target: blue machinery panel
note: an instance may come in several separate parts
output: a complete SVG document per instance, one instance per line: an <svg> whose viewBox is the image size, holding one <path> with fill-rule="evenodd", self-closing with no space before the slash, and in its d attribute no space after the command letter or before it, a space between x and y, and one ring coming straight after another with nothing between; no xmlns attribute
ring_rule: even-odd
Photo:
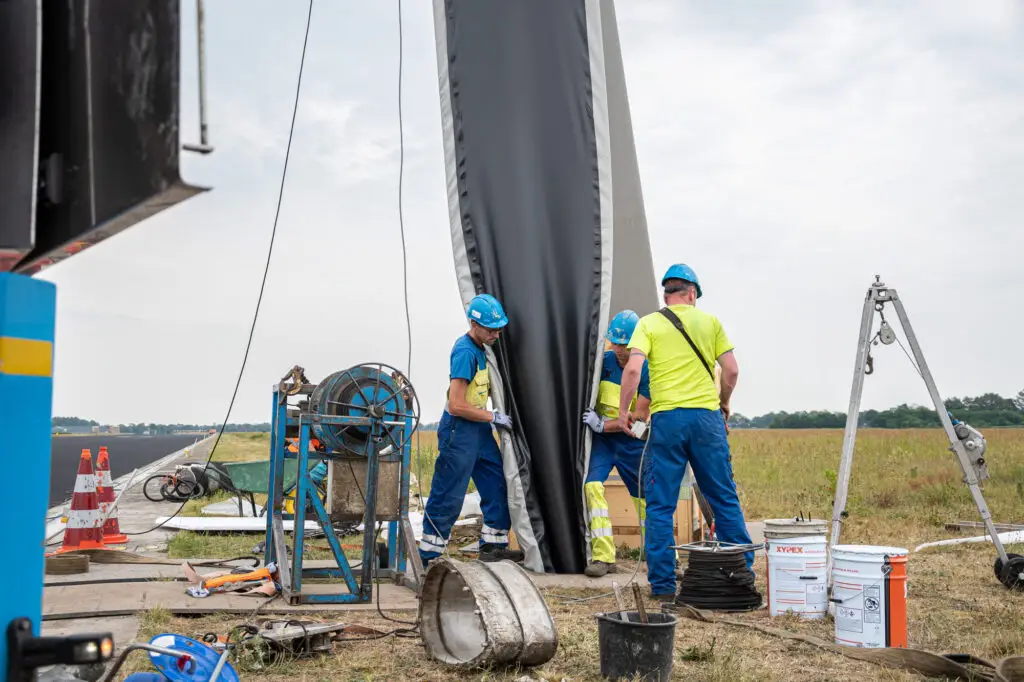
<svg viewBox="0 0 1024 682"><path fill-rule="evenodd" d="M44 570L44 556L41 547L44 541L50 472L53 346L55 327L56 290L52 283L14 274L0 273L0 457L8 463L21 462L17 467L18 484L9 486L0 499L0 517L10 521L6 525L11 547L17 555L16 560L9 562L6 577L15 588L7 590L0 602L0 623L5 628L18 617L31 619L34 635L38 636L41 617ZM0 674L7 672L7 640L0 634Z"/></svg>
<svg viewBox="0 0 1024 682"><path fill-rule="evenodd" d="M315 386L308 383L300 366L293 369L273 390L269 491L264 565L275 563L284 598L290 603L366 603L372 600L374 577L403 577L410 548L406 546L402 525L408 522L410 442L419 420L416 393L402 374L387 365L362 365L334 373ZM318 495L310 474L310 459L338 463L363 458L366 466L365 480L352 479L362 499L363 547L358 579L342 548L329 515ZM398 463L398 513L382 521L388 524L387 569L377 570L377 513L381 464ZM314 520L324 532L336 567L305 569L303 559L308 504ZM291 516L285 510L284 460L297 458L297 477L295 482L294 529L289 540L283 522ZM343 579L349 591L339 594L318 593L313 587L302 585L305 579ZM288 398L298 396L297 407L288 405ZM315 438L322 449L310 449ZM295 452L288 446L297 441Z"/></svg>

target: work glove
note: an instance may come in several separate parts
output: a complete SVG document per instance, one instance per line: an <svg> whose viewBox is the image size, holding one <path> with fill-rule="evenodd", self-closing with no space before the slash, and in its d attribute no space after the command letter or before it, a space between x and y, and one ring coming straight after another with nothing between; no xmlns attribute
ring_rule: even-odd
<svg viewBox="0 0 1024 682"><path fill-rule="evenodd" d="M583 423L589 427L596 433L603 433L604 429L604 419L592 409L588 409L583 416Z"/></svg>
<svg viewBox="0 0 1024 682"><path fill-rule="evenodd" d="M497 427L512 430L512 421L510 416L498 411L493 411L492 423Z"/></svg>

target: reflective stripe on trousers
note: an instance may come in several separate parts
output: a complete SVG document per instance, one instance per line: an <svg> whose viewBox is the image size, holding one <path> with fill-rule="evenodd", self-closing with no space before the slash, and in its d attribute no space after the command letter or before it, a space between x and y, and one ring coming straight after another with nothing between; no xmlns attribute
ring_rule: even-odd
<svg viewBox="0 0 1024 682"><path fill-rule="evenodd" d="M644 520L646 516L646 505L640 498L638 469L643 451L643 442L625 434L611 433L607 434L595 434L592 440L591 457L584 490L590 516L591 556L592 561L615 563L615 544L613 536L613 525L609 516L604 484L614 467L628 490L640 519L641 543L643 539Z"/></svg>
<svg viewBox="0 0 1024 682"><path fill-rule="evenodd" d="M585 492L590 519L590 533L592 548L592 560L608 563L614 563L616 558L616 549L614 541L613 527L604 491L604 484L594 481L585 484ZM642 500L631 496L636 512L640 516L641 544L643 541L646 512L646 503Z"/></svg>
<svg viewBox="0 0 1024 682"><path fill-rule="evenodd" d="M421 558L425 563L444 552L452 528L461 511L469 481L473 480L480 494L485 535L493 540L481 538L482 544L507 545L511 523L507 499L507 491L501 458L491 425L485 422L475 422L452 416L444 411L438 429L438 441L439 451L425 512L423 537L434 536L433 540L421 541L419 547Z"/></svg>

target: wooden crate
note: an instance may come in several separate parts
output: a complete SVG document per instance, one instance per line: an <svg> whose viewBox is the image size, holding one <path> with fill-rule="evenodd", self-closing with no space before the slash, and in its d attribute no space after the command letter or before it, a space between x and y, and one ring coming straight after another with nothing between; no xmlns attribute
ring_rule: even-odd
<svg viewBox="0 0 1024 682"><path fill-rule="evenodd" d="M614 467L605 484L605 495L613 528L614 540L617 547L624 546L635 549L640 547L641 536L635 507L627 489ZM674 534L677 544L692 542L701 539L700 528L701 517L698 506L693 499L692 490L688 485L683 485L681 489L674 521ZM510 549L520 549L513 530L510 534Z"/></svg>
<svg viewBox="0 0 1024 682"><path fill-rule="evenodd" d="M605 483L605 495L613 528L614 540L617 547L639 548L641 541L640 529L636 509L627 488L614 468ZM674 518L673 531L677 544L694 541L694 507L691 488L682 485Z"/></svg>

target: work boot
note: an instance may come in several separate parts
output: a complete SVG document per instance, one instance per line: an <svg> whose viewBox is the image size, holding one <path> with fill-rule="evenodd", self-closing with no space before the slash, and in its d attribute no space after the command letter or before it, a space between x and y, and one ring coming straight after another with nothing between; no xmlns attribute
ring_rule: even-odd
<svg viewBox="0 0 1024 682"><path fill-rule="evenodd" d="M675 593L666 593L656 594L652 593L648 596L653 600L663 604L670 604L674 603L675 597Z"/></svg>
<svg viewBox="0 0 1024 682"><path fill-rule="evenodd" d="M614 566L614 564L601 561L592 561L586 568L584 572L587 577L597 578L606 575Z"/></svg>
<svg viewBox="0 0 1024 682"><path fill-rule="evenodd" d="M523 550L511 550L506 545L484 544L480 544L479 557L482 562L495 562L505 560L509 560L515 562L520 562L524 560L525 556Z"/></svg>

